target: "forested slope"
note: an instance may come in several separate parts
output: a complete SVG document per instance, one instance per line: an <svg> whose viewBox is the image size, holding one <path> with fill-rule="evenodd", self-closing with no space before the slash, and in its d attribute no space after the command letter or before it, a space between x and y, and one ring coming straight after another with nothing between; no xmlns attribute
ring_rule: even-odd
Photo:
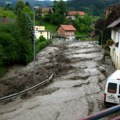
<svg viewBox="0 0 120 120"><path fill-rule="evenodd" d="M86 13L90 13L90 14L99 16L100 14L100 16L103 15L103 12L105 8L113 4L120 3L120 0L72 0L68 2L67 1L68 10L82 10L88 12Z"/></svg>

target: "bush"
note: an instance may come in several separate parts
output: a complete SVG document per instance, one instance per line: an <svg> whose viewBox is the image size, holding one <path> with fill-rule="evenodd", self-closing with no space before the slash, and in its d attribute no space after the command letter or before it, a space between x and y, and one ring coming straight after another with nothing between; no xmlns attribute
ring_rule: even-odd
<svg viewBox="0 0 120 120"><path fill-rule="evenodd" d="M40 36L38 40L38 41L42 41L40 42L45 41L47 41L45 40L47 39L42 36Z"/></svg>
<svg viewBox="0 0 120 120"><path fill-rule="evenodd" d="M2 56L3 54L2 59L3 59L2 63L4 61L4 64L11 64L15 62L18 56L17 55L17 44L15 40L11 35L11 34L5 32L1 32L0 35L0 42L1 48L0 48L2 52Z"/></svg>
<svg viewBox="0 0 120 120"><path fill-rule="evenodd" d="M33 44L28 40L23 40L25 41L20 41L19 44L19 51L18 55L19 53L19 58L18 62L24 64L25 65L33 59Z"/></svg>
<svg viewBox="0 0 120 120"><path fill-rule="evenodd" d="M49 44L51 43L50 40L47 40L42 36L37 40L36 45L36 53L37 53L44 48Z"/></svg>
<svg viewBox="0 0 120 120"><path fill-rule="evenodd" d="M111 46L114 42L114 41L110 39L111 40L107 40L106 42L106 46Z"/></svg>
<svg viewBox="0 0 120 120"><path fill-rule="evenodd" d="M81 38L80 36L76 36L75 39L78 40Z"/></svg>
<svg viewBox="0 0 120 120"><path fill-rule="evenodd" d="M8 65L12 65L16 63L25 64L26 64L32 60L33 58L33 45L31 41L32 40L26 39L24 39L22 35L22 38L19 33L18 28L15 24L6 24L4 25L0 24L0 29L1 27L0 32L0 56L1 60L0 61L0 66L1 64Z"/></svg>

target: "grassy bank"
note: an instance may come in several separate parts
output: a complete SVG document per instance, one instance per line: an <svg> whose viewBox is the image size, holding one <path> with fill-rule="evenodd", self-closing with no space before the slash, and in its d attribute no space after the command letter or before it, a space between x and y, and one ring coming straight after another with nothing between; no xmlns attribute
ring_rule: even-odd
<svg viewBox="0 0 120 120"><path fill-rule="evenodd" d="M15 19L16 17L16 16L12 10L5 10L4 8L0 7L0 18L4 16L6 16L8 18Z"/></svg>
<svg viewBox="0 0 120 120"><path fill-rule="evenodd" d="M56 32L58 26L54 25L53 24L44 22L45 23L40 24L39 20L38 22L37 20L35 24L39 26L45 26L45 30L52 32Z"/></svg>

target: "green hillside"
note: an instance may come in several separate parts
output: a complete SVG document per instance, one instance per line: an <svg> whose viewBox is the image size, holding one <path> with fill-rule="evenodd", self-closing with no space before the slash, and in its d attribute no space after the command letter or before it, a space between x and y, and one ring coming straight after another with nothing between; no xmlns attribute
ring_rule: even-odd
<svg viewBox="0 0 120 120"><path fill-rule="evenodd" d="M82 10L90 14L97 16L102 16L104 11L104 9L113 4L120 3L120 0L72 0L68 2L67 1L68 10Z"/></svg>
<svg viewBox="0 0 120 120"><path fill-rule="evenodd" d="M9 10L5 10L4 8L0 7L0 18L4 16L8 17L9 18L15 19L16 17L16 16L13 11Z"/></svg>

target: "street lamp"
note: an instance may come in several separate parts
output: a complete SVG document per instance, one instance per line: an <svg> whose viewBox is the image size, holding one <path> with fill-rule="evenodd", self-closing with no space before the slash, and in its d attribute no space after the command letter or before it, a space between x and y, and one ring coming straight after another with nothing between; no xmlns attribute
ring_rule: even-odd
<svg viewBox="0 0 120 120"><path fill-rule="evenodd" d="M36 80L35 71L35 59L36 55L35 57L36 50L34 49L36 49L35 44L35 10L33 5L33 20L34 32L34 36L33 45L33 49L34 61L34 68L33 73L34 71L33 78L35 80ZM33 0L33 2L34 2L34 1Z"/></svg>

